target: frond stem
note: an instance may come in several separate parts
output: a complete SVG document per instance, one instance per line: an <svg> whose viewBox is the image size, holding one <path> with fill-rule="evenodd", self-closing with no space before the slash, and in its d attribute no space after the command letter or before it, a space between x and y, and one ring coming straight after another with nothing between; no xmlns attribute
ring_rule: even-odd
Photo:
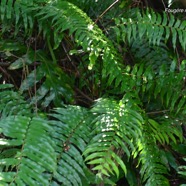
<svg viewBox="0 0 186 186"><path fill-rule="evenodd" d="M47 42L48 46L52 59L55 65L56 63L57 65L57 61L55 56L50 42L49 37L47 37Z"/></svg>

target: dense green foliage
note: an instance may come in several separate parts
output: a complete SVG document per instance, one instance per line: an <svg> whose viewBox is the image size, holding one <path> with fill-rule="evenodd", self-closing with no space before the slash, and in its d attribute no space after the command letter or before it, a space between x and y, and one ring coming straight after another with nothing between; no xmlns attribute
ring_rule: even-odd
<svg viewBox="0 0 186 186"><path fill-rule="evenodd" d="M1 74L0 101L0 185L34 186L38 185L65 186L113 185L148 186L162 186L186 183L186 168L185 164L186 150L186 89L185 85L186 75L186 22L181 14L170 14L161 9L157 10L149 4L131 1L115 1L109 0L104 3L100 1L81 0L0 0L0 70ZM182 6L179 2L168 7L175 8Z"/></svg>

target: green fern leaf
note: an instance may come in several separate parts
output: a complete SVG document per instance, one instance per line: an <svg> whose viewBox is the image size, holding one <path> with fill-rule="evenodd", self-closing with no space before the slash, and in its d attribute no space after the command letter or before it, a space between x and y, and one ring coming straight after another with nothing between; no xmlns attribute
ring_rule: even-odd
<svg viewBox="0 0 186 186"><path fill-rule="evenodd" d="M4 136L9 138L3 143L3 151L7 152L7 147L14 146L14 148L17 148L16 153L11 157L6 157L0 160L0 165L3 169L2 174L1 172L2 183L12 184L31 185L37 185L42 184L47 185L50 183L45 178L45 172L54 172L56 165L56 156L54 156L54 144L51 138L48 137L47 133L52 130L47 123L47 122L40 118L30 118L22 116L10 116L5 118L0 121L0 126L1 132ZM5 171L7 166L10 171ZM20 145L22 148L20 149Z"/></svg>
<svg viewBox="0 0 186 186"><path fill-rule="evenodd" d="M84 170L86 170L86 165L85 167L84 161L82 157L82 154L88 142L89 138L87 135L90 131L88 123L92 116L84 109L79 107L68 106L67 108L60 108L55 110L55 113L51 114L52 117L58 119L56 120L50 121L50 124L54 130L51 134L52 138L55 139L57 156L58 158L57 167L53 176L55 180L65 185L71 185L75 186L82 185L82 180L84 177L84 181L89 182L85 178Z"/></svg>
<svg viewBox="0 0 186 186"><path fill-rule="evenodd" d="M149 186L154 185L152 186L159 185L169 185L168 179L163 175L166 175L168 173L167 170L166 166L162 160L160 159L159 150L156 146L155 142L154 142L153 138L148 135L143 137L145 141L142 141L142 149L140 153L140 159L139 161L142 165L140 172L142 176L142 180L145 184L145 186ZM146 138L147 136L147 140Z"/></svg>
<svg viewBox="0 0 186 186"><path fill-rule="evenodd" d="M94 136L90 143L86 149L83 154L86 156L85 162L86 160L88 164L96 165L92 170L97 170L99 175L104 175L110 177L110 174L114 174L118 177L120 174L118 166L120 166L126 175L126 167L120 156L116 153L121 148L124 154L125 152L127 156L130 157L132 152L135 148L134 147L135 139L140 138L141 132L139 127L143 121L143 119L137 111L141 109L136 105L131 105L131 98L129 95L125 95L125 97L118 103L114 101L105 99L99 100L98 101L92 110L93 114L97 116L93 122L94 128L93 132ZM118 162L118 164L115 163Z"/></svg>
<svg viewBox="0 0 186 186"><path fill-rule="evenodd" d="M116 20L116 24L121 30L120 32L116 32L118 33L131 36L136 34L136 29L134 34L130 33L134 31L131 29L135 23L137 25L138 35L140 39L145 36L150 42L151 43L159 45L162 38L165 38L166 42L171 36L173 46L175 49L176 45L176 40L179 39L179 42L185 51L186 43L182 38L184 38L185 29L185 24L181 23L181 21L171 14L169 18L167 18L167 14L159 15L161 14L156 13L152 10L146 10L146 12L142 12L141 14L139 10L135 12L137 12L136 18L132 19L130 18L128 19L120 18L121 21ZM125 41L126 38L120 37L121 38ZM123 26L123 24L128 26Z"/></svg>

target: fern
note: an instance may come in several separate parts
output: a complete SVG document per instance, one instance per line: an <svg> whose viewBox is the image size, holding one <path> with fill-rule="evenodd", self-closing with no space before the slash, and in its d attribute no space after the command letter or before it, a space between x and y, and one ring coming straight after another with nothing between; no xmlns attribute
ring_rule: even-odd
<svg viewBox="0 0 186 186"><path fill-rule="evenodd" d="M170 140L174 142L175 143L177 143L177 138L179 138L181 142L183 140L182 136L182 132L178 126L171 124L170 125L170 121L166 121L166 119L161 121L162 122L161 124L151 119L148 119L148 120L143 127L143 135L141 139L140 138L138 142L139 158L139 165L141 165L140 173L142 177L142 182L144 182L146 186L147 185L169 185L169 182L165 175L168 174L168 170L169 168L166 161L165 160L165 153L162 153L160 148L157 145L158 143L162 145L169 144L170 144Z"/></svg>
<svg viewBox="0 0 186 186"><path fill-rule="evenodd" d="M165 163L162 160L160 155L160 151L157 147L155 142L152 136L148 135L150 131L144 127L145 130L147 130L143 132L143 137L140 145L139 145L141 148L140 156L139 158L142 165L140 172L142 176L142 182L144 182L146 186L164 185L169 185L168 179L163 175L169 174L168 173Z"/></svg>
<svg viewBox="0 0 186 186"><path fill-rule="evenodd" d="M89 172L85 165L80 152L83 152L88 141L87 135L90 131L88 125L91 115L84 109L76 107L72 107L57 109L55 114L50 114L55 120L48 121L40 117L28 117L29 110L25 107L25 112L27 116L21 116L22 112L11 113L11 110L6 111L8 116L4 116L0 121L0 129L1 137L0 141L1 157L0 163L1 171L1 178L0 183L4 185L10 184L23 185L39 185L41 184L46 185L63 183L65 185L82 185L82 179L88 183L86 176ZM3 99L8 105L13 101L10 99ZM7 88L7 85L3 85L3 88ZM16 105L16 99L12 102ZM74 117L71 116L73 112ZM7 93L5 90L3 93ZM30 175L29 172L33 172ZM78 134L81 133L81 136Z"/></svg>
<svg viewBox="0 0 186 186"><path fill-rule="evenodd" d="M83 185L82 179L84 180L84 184L90 181L86 179L86 175L87 169L84 163L82 156L83 151L84 151L86 146L90 139L87 134L90 133L90 129L89 124L91 117L88 112L84 109L79 107L75 107L69 106L70 107L56 109L54 114L50 115L56 120L50 121L50 126L54 129L50 136L54 139L56 144L57 168L53 175L53 180L51 180L51 185L56 185L60 183L66 185L71 185L75 186L79 185Z"/></svg>
<svg viewBox="0 0 186 186"><path fill-rule="evenodd" d="M57 109L54 114L50 114L55 120L48 121L45 119L37 117L32 118L18 115L16 116L9 116L0 120L1 143L1 162L1 178L0 183L5 185L9 184L24 185L56 185L60 184L67 185L72 185L76 186L90 183L90 180L86 180L86 175L90 174L81 155L90 139L87 137L87 133L90 133L90 129L88 123L90 122L91 116L86 110L78 107L70 107ZM28 174L31 170L32 174Z"/></svg>
<svg viewBox="0 0 186 186"><path fill-rule="evenodd" d="M134 172L139 171L142 185L169 185L168 176L171 170L166 148L173 148L184 141L182 126L185 119L185 60L176 59L167 47L167 43L171 39L174 49L178 46L177 39L185 51L185 21L180 21L173 15L168 19L167 14L158 14L151 10L142 11L132 8L116 20L116 24L107 22L113 11L116 15L123 9L114 9L105 16L104 23L100 19L98 23L92 20L105 8L106 4L99 7L99 11L94 15L90 6L99 6L96 2L83 1L79 5L77 1L22 1L2 0L0 6L1 21L0 19L2 41L0 43L1 56L4 62L9 66L8 70L22 70L19 81L16 85L18 89L14 89L12 85L4 84L0 85L0 111L1 115L0 126L0 184L5 185L64 185L71 186L101 184L113 185L124 176L129 180L133 169L129 169L131 162L133 167L137 168ZM77 104L78 100L74 100L79 87L85 102L87 98L93 102L95 98L99 98L89 109L78 106L66 105L64 103ZM132 64L128 58L128 48L133 55ZM37 107L41 110L46 109L49 113L37 113ZM175 164L174 169L178 166L170 150L170 156ZM112 30L107 30L111 25L115 31L115 36ZM105 30L100 29L98 25L105 28ZM6 67L1 72L7 72ZM53 106L59 107L52 110Z"/></svg>
<svg viewBox="0 0 186 186"><path fill-rule="evenodd" d="M161 154L155 143L166 144L170 144L169 138L176 143L176 136L182 140L182 134L173 125L167 124L160 125L150 118L147 126L142 117L142 112L139 106L141 104L136 96L132 95L126 94L122 100L118 102L104 99L97 102L90 113L85 109L78 107L69 107L56 109L55 113L49 115L54 119L50 121L39 118L32 118L25 116L10 116L6 117L0 121L1 135L1 170L2 184L11 183L37 185L41 183L48 185L63 183L65 185L82 185L83 181L90 184L85 178L88 171L86 166L82 157L82 152L86 157L85 161L90 164L94 165L93 170L98 172L98 177L104 180L112 174L118 177L121 173L118 166L121 166L125 174L127 170L122 158L126 154L128 158L132 157L135 158L139 156L139 162L142 167L141 172L144 181L147 185L154 180L154 185L161 184L168 185L167 179L163 175L168 173L166 165L161 159ZM25 172L34 171L29 178Z"/></svg>
<svg viewBox="0 0 186 186"><path fill-rule="evenodd" d="M41 185L39 184L47 185L50 183L45 178L46 172L53 172L56 166L56 156L54 156L54 144L51 138L46 134L52 130L47 123L47 122L40 118L32 118L16 115L18 116L10 116L1 120L0 122L1 138L1 151L2 157L0 162L2 171L0 172L1 178L0 183L4 185L12 184L21 185ZM5 155L11 152L12 154L9 158Z"/></svg>
<svg viewBox="0 0 186 186"><path fill-rule="evenodd" d="M17 92L14 92L14 91L10 89L13 88L13 85L9 84L1 84L0 87L0 108L1 118L5 118L9 115L15 115L19 114L23 115L27 115L29 110L31 110L31 108L29 104L25 102L23 96L21 96L21 94Z"/></svg>
<svg viewBox="0 0 186 186"><path fill-rule="evenodd" d="M69 33L78 45L82 47L84 53L88 53L89 59L88 69L92 70L95 65L96 61L101 57L103 64L102 73L101 71L103 81L109 77L108 86L111 85L116 77L118 84L122 81L121 75L122 60L122 56L115 49L112 43L102 32L92 20L82 11L72 4L66 1L61 2L51 3L47 3L41 7L37 6L33 3L33 5L28 3L28 7L20 7L20 11L24 11L28 9L28 14L25 15L25 19L32 18L32 22L36 21L38 24L39 33L42 32L47 41L48 49L50 53L53 63L57 64L57 60L54 54L54 50L59 48L59 44L63 41L66 31L69 31ZM28 31L33 27L25 26L25 30L28 27ZM20 12L18 12L16 16L21 17ZM51 27L54 31L51 35ZM76 28L72 25L76 24L77 26ZM75 12L72 15L71 12ZM52 96L48 99L52 99ZM55 77L51 79L56 79ZM30 15L30 11L32 12ZM33 72L30 76L32 76ZM45 69L42 70L45 71Z"/></svg>
<svg viewBox="0 0 186 186"><path fill-rule="evenodd" d="M105 176L109 176L114 173L119 178L119 167L120 165L125 174L127 173L126 167L122 160L120 156L124 153L130 158L131 152L135 150L134 144L136 139L140 138L141 135L140 126L143 122L142 118L138 112L139 109L137 105L132 106L131 103L134 103L132 99L129 95L126 95L119 103L114 101L108 100L98 100L98 101L92 110L93 114L98 116L93 121L93 137L84 153L86 157L86 161L90 164L96 165L93 169L98 171L98 176L102 178ZM119 150L122 149L121 154L117 154L121 151Z"/></svg>
<svg viewBox="0 0 186 186"><path fill-rule="evenodd" d="M164 38L166 42L169 38L170 40L171 38L174 49L176 46L176 42L178 39L183 49L185 50L186 45L185 34L185 21L181 21L171 14L169 18L168 17L166 13L163 13L163 15L161 15L150 10L146 10L145 12L140 13L140 11L136 11L137 13L135 17L133 18L125 18L117 19L116 22L117 27L114 27L116 33L120 35L124 42L126 39L130 42L132 38L136 39L138 36L141 40L141 38L144 37L150 41L148 42L159 45L162 38Z"/></svg>
<svg viewBox="0 0 186 186"><path fill-rule="evenodd" d="M182 165L180 166L179 167L179 171L178 172L181 176L186 177L186 166ZM183 159L185 161L186 161L184 157Z"/></svg>

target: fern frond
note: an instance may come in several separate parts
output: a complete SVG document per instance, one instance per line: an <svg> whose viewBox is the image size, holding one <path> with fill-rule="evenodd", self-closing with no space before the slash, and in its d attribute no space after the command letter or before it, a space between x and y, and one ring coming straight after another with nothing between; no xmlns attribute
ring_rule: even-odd
<svg viewBox="0 0 186 186"><path fill-rule="evenodd" d="M28 7L20 7L20 12L17 13L19 18L22 11L27 13L24 15L25 23L25 33L28 26L28 31L29 33L29 28L27 19L29 19L33 22L38 22L38 27L39 33L42 33L47 40L48 48L52 57L52 61L56 64L55 54L54 56L53 50L59 48L60 44L67 32L71 35L72 40L76 42L78 46L82 47L83 53L88 53L89 61L87 65L90 70L94 67L97 61L101 59L103 61L102 79L108 79L107 86L111 85L114 80L117 79L117 85L122 82L122 75L121 71L122 65L122 57L115 48L111 41L106 37L98 27L81 9L70 3L66 1L59 1L55 2L47 2L41 6L37 6L33 3L34 4L28 4ZM12 20L16 18L12 16ZM53 32L50 31L52 27ZM76 25L76 27L73 26Z"/></svg>
<svg viewBox="0 0 186 186"><path fill-rule="evenodd" d="M165 119L160 122L163 124L160 124L154 120L150 119L148 120L149 124L149 126L154 136L154 138L162 144L166 144L164 143L170 144L170 139L175 143L177 143L177 139L179 139L181 143L183 140L183 136L181 128L177 128L179 127L170 122L172 121L167 118L167 120Z"/></svg>
<svg viewBox="0 0 186 186"><path fill-rule="evenodd" d="M152 66L155 71L159 71L159 67L161 67L163 61L166 66L170 66L171 62L172 62L173 56L171 56L167 46L163 42L160 42L159 46L150 44L147 42L149 41L141 40L138 38L135 40L131 40L130 49L130 51L132 54L136 63L145 63L145 67Z"/></svg>
<svg viewBox="0 0 186 186"><path fill-rule="evenodd" d="M143 137L141 142L139 139L139 145L141 148L140 154L139 157L139 163L141 163L141 166L140 173L142 177L142 182L145 183L145 186L150 186L163 185L167 186L170 184L169 183L168 179L164 176L168 174L168 171L166 165L161 158L160 154L161 154L159 149L158 148L154 139L149 133L148 129L145 126L146 130L145 128L146 131L143 132Z"/></svg>
<svg viewBox="0 0 186 186"><path fill-rule="evenodd" d="M115 101L111 100L103 99L98 100L98 101L92 110L93 113L96 117L92 124L94 126L93 133L94 137L90 142L84 153L86 160L88 164L94 165L94 168L92 170L98 171L98 175L103 178L106 176L115 175L119 177L120 173L119 168L120 166L126 175L127 170L125 165L121 158L121 155L126 154L128 158L130 157L135 148L134 145L136 139L140 138L141 135L140 126L143 122L143 118L141 116L138 112L139 109L134 101L130 96L126 95L119 103ZM123 154L118 155L119 150L122 150L122 153Z"/></svg>
<svg viewBox="0 0 186 186"><path fill-rule="evenodd" d="M9 84L1 84L0 87L0 108L1 118L3 118L9 115L18 115L16 114L25 115L29 115L31 113L31 109L29 104L27 103L26 102L21 94L18 92L13 91L11 88L13 88L13 85Z"/></svg>
<svg viewBox="0 0 186 186"><path fill-rule="evenodd" d="M0 175L1 176L0 183L4 185L40 185L49 185L49 183L45 176L46 173L50 173L54 171L56 166L56 158L54 148L54 143L47 133L53 129L47 124L47 121L37 117L32 118L16 115L18 116L10 116L1 120L0 121L0 128L1 136L0 141L1 151L4 156L0 161L1 172ZM8 154L9 150L13 150L12 155Z"/></svg>
<svg viewBox="0 0 186 186"><path fill-rule="evenodd" d="M183 80L185 76L185 62L183 61L181 65L181 67L178 72L176 67L177 61L175 60L173 60L169 68L170 68L169 72L167 74L168 69L163 64L161 68L160 68L158 80L156 83L156 85L154 91L154 96L157 97L157 95L160 95L162 101L166 107L170 109L171 113L172 112L175 110L177 110L177 114L179 111L183 111L186 105L185 94L184 82Z"/></svg>
<svg viewBox="0 0 186 186"><path fill-rule="evenodd" d="M68 106L67 108L60 108L55 110L55 113L49 115L56 119L50 122L50 126L54 129L50 136L54 139L56 144L57 162L57 167L53 176L53 180L51 180L51 185L59 183L68 186L72 185L73 186L83 185L82 179L83 181L88 183L91 180L87 180L85 174L86 167L83 159L82 154L86 146L90 139L89 135L90 131L89 125L91 118L90 113L87 112L87 110L79 107Z"/></svg>
<svg viewBox="0 0 186 186"><path fill-rule="evenodd" d="M146 66L146 63L141 63L137 64L132 68L128 65L123 71L123 77L125 81L123 80L121 84L121 89L126 91L127 90L129 91L135 89L135 91L140 93L149 100L152 98L158 99L164 107L169 109L172 113L173 112L177 109L176 115L177 114L184 111L186 105L185 92L184 84L185 70L185 61L183 61L179 70L176 67L177 60L173 60L170 65L166 64L162 64L159 68L160 69L153 69L155 68L151 65Z"/></svg>
<svg viewBox="0 0 186 186"><path fill-rule="evenodd" d="M185 21L181 21L171 14L169 18L168 19L168 15L164 12L161 16L159 13L156 13L152 10L148 10L147 8L146 12L144 12L140 13L140 10L135 11L137 14L135 18L120 18L116 20L116 25L118 26L113 28L116 30L117 36L119 33L119 36L124 40L122 41L126 41L126 39L130 42L132 38L136 40L137 36L141 39L143 37L144 37L150 41L148 42L159 45L163 37L166 41L170 38L171 38L174 49L176 46L176 41L178 40L185 51L186 45L185 33L186 29L185 25L186 23Z"/></svg>
<svg viewBox="0 0 186 186"><path fill-rule="evenodd" d="M122 79L121 70L119 66L121 66L121 61L122 59L118 52L115 49L111 42L104 36L102 32L85 13L72 4L64 1L63 2L53 3L52 5L48 4L40 9L37 9L36 18L39 24L39 29L44 35L47 39L49 46L50 44L50 40L54 40L53 49L58 48L60 43L62 40L66 31L69 31L71 36L72 34L74 38L78 45L82 46L84 53L88 52L89 56L88 66L91 70L95 65L96 61L101 57L104 65L103 70L101 74L103 79L107 79L109 76L108 85L109 85L113 82L116 77L118 86ZM53 28L53 33L51 33L51 28ZM74 24L77 26L74 30ZM51 24L49 27L49 23ZM51 50L52 54L52 48Z"/></svg>
<svg viewBox="0 0 186 186"><path fill-rule="evenodd" d="M45 36L51 37L50 27L48 25L50 19L51 26L54 30L53 38L60 38L56 43L55 41L53 48L58 48L59 44L63 37L57 35L66 32L64 31L69 31L69 34L73 36L76 43L81 46L84 52L89 54L89 61L88 68L91 70L94 66L96 62L100 57L103 61L103 65L102 78L106 78L110 77L108 83L108 85L112 83L116 77L121 83L121 79L119 80L121 76L121 69L122 57L117 51L114 46L110 41L102 32L92 20L80 9L74 5L66 1L62 1L55 4L55 3L51 6L46 6L37 12L36 17L39 23L40 30L43 31ZM73 26L76 25L76 27Z"/></svg>
<svg viewBox="0 0 186 186"><path fill-rule="evenodd" d="M142 177L143 182L147 185L151 186L152 185L169 185L169 182L166 176L168 173L169 168L167 164L167 161L165 161L165 153L164 153L159 149L158 144L162 145L162 146L166 144L170 145L172 140L176 145L178 140L179 139L182 143L183 139L182 129L178 126L173 124L171 120L167 119L165 119L161 120L161 124L156 121L151 119L148 119L147 123L143 126L143 135L141 139L139 139L138 143L139 159L139 163L141 166L140 173Z"/></svg>

